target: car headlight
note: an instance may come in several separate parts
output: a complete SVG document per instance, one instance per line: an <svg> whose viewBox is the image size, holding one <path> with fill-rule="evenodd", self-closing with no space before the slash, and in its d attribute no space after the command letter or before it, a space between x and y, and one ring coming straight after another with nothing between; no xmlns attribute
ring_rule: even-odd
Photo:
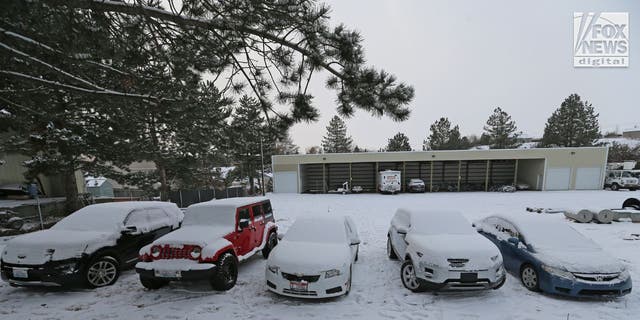
<svg viewBox="0 0 640 320"><path fill-rule="evenodd" d="M336 269L332 269L330 270L324 271L325 275L325 278L329 278L333 277L338 276L341 274L340 270Z"/></svg>
<svg viewBox="0 0 640 320"><path fill-rule="evenodd" d="M575 276L571 273L565 270L548 266L546 265L541 265L542 269L547 272L555 276L571 280L575 280Z"/></svg>
<svg viewBox="0 0 640 320"><path fill-rule="evenodd" d="M279 270L279 267L277 266L272 265L268 265L267 268L269 271L275 274L277 274Z"/></svg>
<svg viewBox="0 0 640 320"><path fill-rule="evenodd" d="M618 279L622 281L623 281L627 280L630 276L629 270L625 269L618 275Z"/></svg>
<svg viewBox="0 0 640 320"><path fill-rule="evenodd" d="M159 257L161 250L159 246L153 246L151 249L151 256L155 258Z"/></svg>
<svg viewBox="0 0 640 320"><path fill-rule="evenodd" d="M200 257L201 253L201 248L197 246L193 247L190 253L190 256L194 259L198 259Z"/></svg>

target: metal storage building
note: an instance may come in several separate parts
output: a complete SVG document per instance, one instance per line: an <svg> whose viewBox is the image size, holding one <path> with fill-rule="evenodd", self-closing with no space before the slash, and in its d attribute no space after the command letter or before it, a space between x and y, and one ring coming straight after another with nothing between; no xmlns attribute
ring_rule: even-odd
<svg viewBox="0 0 640 320"><path fill-rule="evenodd" d="M376 172L389 169L402 171L403 191L409 178L419 178L424 180L428 191L488 191L492 186L516 183L525 183L535 190L574 190L602 189L608 152L608 147L584 147L580 148L546 148L524 149L430 151L350 153L293 155L278 155L272 157L274 181L274 192L283 193L324 193L342 186L344 182L349 181L351 186L362 186L365 191L376 192Z"/></svg>

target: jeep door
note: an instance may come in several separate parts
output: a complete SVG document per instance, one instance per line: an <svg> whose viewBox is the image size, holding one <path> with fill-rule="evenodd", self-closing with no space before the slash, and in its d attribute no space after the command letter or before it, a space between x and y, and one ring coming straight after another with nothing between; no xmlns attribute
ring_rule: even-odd
<svg viewBox="0 0 640 320"><path fill-rule="evenodd" d="M253 222L254 228L255 226L253 237L253 246L258 248L262 244L265 227L265 221L262 204L256 204L251 207Z"/></svg>
<svg viewBox="0 0 640 320"><path fill-rule="evenodd" d="M236 222L236 235L234 244L236 247L239 255L245 255L250 252L253 248L253 238L255 228L251 218L250 207L246 206L237 209ZM241 226L245 223L245 227Z"/></svg>

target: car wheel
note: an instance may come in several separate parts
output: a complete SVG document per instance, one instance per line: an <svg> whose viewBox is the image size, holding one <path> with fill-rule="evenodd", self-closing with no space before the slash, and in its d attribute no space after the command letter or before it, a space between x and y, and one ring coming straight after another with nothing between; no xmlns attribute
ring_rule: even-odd
<svg viewBox="0 0 640 320"><path fill-rule="evenodd" d="M276 232L271 232L268 237L267 242L262 250L262 254L265 259L267 259L270 253L277 244L278 240Z"/></svg>
<svg viewBox="0 0 640 320"><path fill-rule="evenodd" d="M611 188L612 191L616 191L619 190L619 185L617 183L613 183L610 188Z"/></svg>
<svg viewBox="0 0 640 320"><path fill-rule="evenodd" d="M625 208L635 208L636 210L640 210L640 200L639 200L635 198L627 198L623 203L622 207Z"/></svg>
<svg viewBox="0 0 640 320"><path fill-rule="evenodd" d="M390 237L388 237L387 242L387 254L390 260L397 260L398 258L394 250L390 240Z"/></svg>
<svg viewBox="0 0 640 320"><path fill-rule="evenodd" d="M416 276L415 269L413 264L411 260L406 260L403 264L401 268L401 279L405 287L413 292L421 292L425 290L420 280Z"/></svg>
<svg viewBox="0 0 640 320"><path fill-rule="evenodd" d="M235 286L237 280L238 268L238 262L235 256L229 253L224 253L219 259L217 264L217 268L215 272L210 281L210 283L214 290L221 291L226 291L230 289Z"/></svg>
<svg viewBox="0 0 640 320"><path fill-rule="evenodd" d="M520 275L521 281L525 287L529 290L534 291L540 291L539 284L539 277L537 272L532 265L526 264L521 268Z"/></svg>
<svg viewBox="0 0 640 320"><path fill-rule="evenodd" d="M146 288L151 290L155 290L160 288L168 284L170 282L166 280L165 280L146 277L140 276L140 281L142 285Z"/></svg>
<svg viewBox="0 0 640 320"><path fill-rule="evenodd" d="M85 271L85 280L89 287L94 288L108 286L114 284L118 279L120 271L118 261L113 257L105 255L94 258L88 265Z"/></svg>

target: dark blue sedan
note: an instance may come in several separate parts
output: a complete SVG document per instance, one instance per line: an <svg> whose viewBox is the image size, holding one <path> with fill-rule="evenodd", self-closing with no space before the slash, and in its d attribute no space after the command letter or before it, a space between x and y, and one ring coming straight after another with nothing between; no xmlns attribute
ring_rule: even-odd
<svg viewBox="0 0 640 320"><path fill-rule="evenodd" d="M491 216L475 223L477 230L497 245L503 257L506 270L519 278L525 287L529 290L574 297L587 297L620 296L630 293L632 289L632 281L628 271L617 259L608 254L593 242L562 221L542 216Z"/></svg>

